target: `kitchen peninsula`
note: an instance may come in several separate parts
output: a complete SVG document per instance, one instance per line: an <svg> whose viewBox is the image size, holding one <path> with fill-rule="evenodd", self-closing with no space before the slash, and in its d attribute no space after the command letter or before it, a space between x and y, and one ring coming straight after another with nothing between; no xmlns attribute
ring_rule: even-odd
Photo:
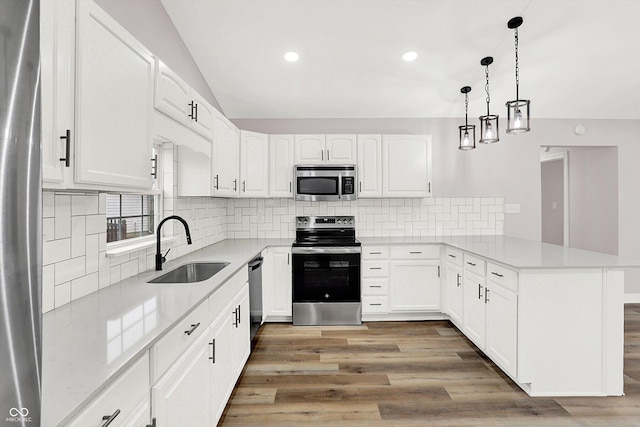
<svg viewBox="0 0 640 427"><path fill-rule="evenodd" d="M459 236L455 237L404 237L400 238L362 237L363 257L368 247L426 246L439 249L441 256L439 267L443 274L440 284L441 303L435 314L448 318L520 386L531 395L621 395L623 391L623 305L624 269L640 267L640 261L503 236ZM139 386L142 396L120 396L121 400L142 399L141 405L151 406L152 417L158 417L159 408L154 407L154 387L163 380L163 373L148 367L158 365L158 345L194 313L202 310L204 318L213 321L226 307L233 294L227 285L246 270L246 263L266 248L291 246L291 239L228 239L166 263L165 272L191 261L225 261L231 264L207 281L194 284L168 285L151 285L146 282L163 273L148 271L66 305L44 315L43 354L43 425L67 425L88 410L134 368L143 373ZM492 325L499 328L500 341L480 340L467 332L477 330L479 326L456 320L451 314L455 303L450 297L457 294L448 288L464 290L467 283L475 298L479 288L489 336ZM500 317L494 317L493 300L498 303ZM172 361L163 363L169 374ZM452 281L448 271L457 272ZM176 354L177 364L184 356Z"/></svg>

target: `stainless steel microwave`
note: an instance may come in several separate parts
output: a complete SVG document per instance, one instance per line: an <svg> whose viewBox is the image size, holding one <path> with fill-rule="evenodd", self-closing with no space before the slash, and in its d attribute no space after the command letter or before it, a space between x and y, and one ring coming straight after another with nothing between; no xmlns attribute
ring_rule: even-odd
<svg viewBox="0 0 640 427"><path fill-rule="evenodd" d="M356 165L295 165L294 170L295 200L308 201L324 201L355 200L357 197L356 186Z"/></svg>

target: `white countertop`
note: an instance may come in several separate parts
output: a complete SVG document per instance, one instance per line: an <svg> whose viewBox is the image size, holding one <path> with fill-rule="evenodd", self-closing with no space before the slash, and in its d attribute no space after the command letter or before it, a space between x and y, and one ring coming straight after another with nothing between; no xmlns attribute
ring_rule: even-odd
<svg viewBox="0 0 640 427"><path fill-rule="evenodd" d="M429 237L358 237L363 245L429 244L445 244L516 269L559 269L582 268L640 268L640 260L633 259L550 244L500 235L493 235L489 236L465 236Z"/></svg>
<svg viewBox="0 0 640 427"><path fill-rule="evenodd" d="M43 347L42 426L53 426L65 422L112 381L188 313L249 262L256 255L268 246L290 246L293 239L239 239L235 240L225 240L164 264L162 272L147 271L77 300L45 314L43 318ZM195 261L225 261L231 263L207 281L191 284L151 284L145 283L185 263Z"/></svg>
<svg viewBox="0 0 640 427"><path fill-rule="evenodd" d="M101 391L178 322L265 248L269 246L290 246L294 239L232 239L217 243L165 264L163 272L147 271L77 300L45 314L43 318L43 357L42 426L52 426L65 422ZM363 245L428 244L446 244L517 269L564 268L640 268L640 261L504 236L458 236L454 237L358 237ZM231 263L207 281L193 284L150 284L146 282L182 264L195 261L225 261Z"/></svg>

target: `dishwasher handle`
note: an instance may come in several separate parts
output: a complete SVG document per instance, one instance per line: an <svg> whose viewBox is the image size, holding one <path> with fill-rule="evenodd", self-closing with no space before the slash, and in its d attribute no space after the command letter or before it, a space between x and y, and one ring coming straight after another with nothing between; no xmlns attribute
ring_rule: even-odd
<svg viewBox="0 0 640 427"><path fill-rule="evenodd" d="M248 266L251 272L261 267L263 263L264 258L261 256L255 258L248 263Z"/></svg>

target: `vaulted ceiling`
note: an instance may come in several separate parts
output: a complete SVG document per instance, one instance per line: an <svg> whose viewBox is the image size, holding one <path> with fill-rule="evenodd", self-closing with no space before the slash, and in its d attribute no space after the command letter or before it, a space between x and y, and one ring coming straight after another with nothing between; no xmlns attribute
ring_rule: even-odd
<svg viewBox="0 0 640 427"><path fill-rule="evenodd" d="M515 98L515 74L514 31L507 28L507 20L520 15L525 20L519 31L520 97L531 100L532 118L640 119L640 0L161 0L169 15L228 118L329 118L464 117L462 86L471 85L469 115L474 118L486 112L485 71L479 61L486 56L494 56L494 63L489 67L491 113L506 115L504 103ZM293 63L283 60L283 54L295 50L301 58ZM406 51L416 51L418 56L414 62L404 62L401 57Z"/></svg>

